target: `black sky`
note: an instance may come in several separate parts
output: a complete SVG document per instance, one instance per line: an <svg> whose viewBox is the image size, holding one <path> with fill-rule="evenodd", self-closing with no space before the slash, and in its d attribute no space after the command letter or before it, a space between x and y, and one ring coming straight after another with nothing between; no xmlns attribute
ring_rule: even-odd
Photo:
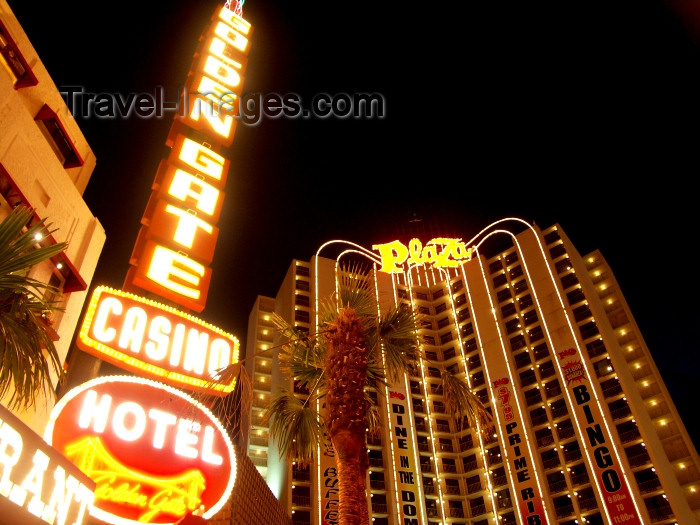
<svg viewBox="0 0 700 525"><path fill-rule="evenodd" d="M691 435L700 436L694 413L698 380L697 289L694 285L698 162L700 139L700 19L687 8L694 2L529 2L351 3L311 1L248 0L243 14L254 26L244 91L301 95L306 100L319 93L381 93L386 101L385 119L266 119L256 126L239 125L228 155L231 163L208 303L200 317L238 336L245 343L247 320L256 295L274 296L293 257L307 261L325 241L341 237L367 247L395 239L393 232L414 217L451 224L466 240L495 220L514 215L545 227L559 222L582 254L598 248L610 264ZM151 93L161 85L172 100L185 79L199 37L218 1L48 2L8 1L58 87L79 85L91 93ZM98 160L84 197L107 231L107 240L93 283L121 287L158 164L164 156L171 115L161 119L80 119L80 125Z"/></svg>

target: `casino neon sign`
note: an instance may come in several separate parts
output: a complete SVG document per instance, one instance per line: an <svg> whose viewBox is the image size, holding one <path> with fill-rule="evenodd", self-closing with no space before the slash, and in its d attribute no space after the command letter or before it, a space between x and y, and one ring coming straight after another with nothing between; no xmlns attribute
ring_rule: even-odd
<svg viewBox="0 0 700 525"><path fill-rule="evenodd" d="M82 350L135 373L155 378L174 386L221 395L231 393L236 385L233 377L227 381L217 380L219 370L239 359L239 342L237 338L197 318L161 304L129 293L102 286L94 290L76 343Z"/></svg>
<svg viewBox="0 0 700 525"><path fill-rule="evenodd" d="M218 512L230 496L236 476L236 458L232 443L221 423L206 407L182 391L157 382L130 376L104 376L87 382L69 391L53 408L43 439L69 459L95 482L94 497L89 513L96 518L114 525L158 524L171 525L195 510L204 508L203 518L210 518Z"/></svg>

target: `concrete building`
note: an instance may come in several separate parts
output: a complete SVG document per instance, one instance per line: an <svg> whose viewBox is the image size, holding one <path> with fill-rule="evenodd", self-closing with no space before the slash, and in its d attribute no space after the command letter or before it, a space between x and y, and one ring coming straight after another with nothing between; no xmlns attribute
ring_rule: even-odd
<svg viewBox="0 0 700 525"><path fill-rule="evenodd" d="M65 361L98 260L105 242L105 230L81 197L96 166L95 156L53 81L6 1L0 2L0 127L0 218L7 216L14 205L23 204L33 209L37 220L45 218L55 232L49 242L68 242L67 249L58 256L31 269L30 276L59 287L63 293L61 306L66 310L55 316L50 326L61 361ZM36 432L41 434L54 402L48 399L30 412L17 415Z"/></svg>
<svg viewBox="0 0 700 525"><path fill-rule="evenodd" d="M376 393L383 419L381 436L367 441L370 466L367 496L374 525L425 524L475 525L543 523L609 525L628 523L692 525L700 521L700 460L612 271L599 251L581 255L558 224L542 229L517 219L505 219L487 227L466 246L476 246L473 258L464 258L456 268L437 268L435 264L416 266L404 273L387 274L375 263L379 303L409 304L423 315L419 338L426 357L420 374ZM304 331L315 332L316 305L333 291L336 257L325 247L309 261L293 260L275 298L259 296L249 318L246 357L254 388L248 454L297 525L332 523L324 462L304 469L280 459L259 416L280 382L275 348L282 343L269 317L274 311ZM497 433L486 436L476 428L459 429L444 407L440 383L440 369L467 376L472 389L493 413ZM376 252L366 257L377 264ZM358 253L356 246L341 246Z"/></svg>

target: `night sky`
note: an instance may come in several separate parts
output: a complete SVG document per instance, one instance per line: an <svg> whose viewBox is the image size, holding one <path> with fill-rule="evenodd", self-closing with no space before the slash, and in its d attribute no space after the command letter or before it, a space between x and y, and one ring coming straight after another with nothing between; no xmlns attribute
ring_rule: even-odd
<svg viewBox="0 0 700 525"><path fill-rule="evenodd" d="M243 92L295 94L307 101L317 94L381 93L387 115L381 119L266 118L253 127L239 122L233 144L226 154L231 162L208 303L200 317L245 340L248 316L257 295L274 296L292 259L308 260L329 239L346 239L367 247L389 241L415 217L425 224L448 224L466 240L495 220L514 215L544 228L558 222L582 254L598 248L609 262L686 425L697 443L700 430L694 416L698 380L697 288L694 284L697 200L695 195L700 139L700 13L693 13L694 1L401 3L292 2L251 0L244 5L244 17L254 25ZM219 1L32 2L8 1L58 87L81 86L89 93L152 93L160 87L171 101L185 80L198 39ZM76 117L98 161L84 197L108 235L93 284L121 287L158 164L167 153L165 143L173 114L161 119Z"/></svg>

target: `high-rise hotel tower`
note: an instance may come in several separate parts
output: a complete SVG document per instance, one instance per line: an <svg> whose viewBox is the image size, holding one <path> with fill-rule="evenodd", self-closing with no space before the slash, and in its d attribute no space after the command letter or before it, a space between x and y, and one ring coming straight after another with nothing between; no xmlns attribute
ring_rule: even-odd
<svg viewBox="0 0 700 525"><path fill-rule="evenodd" d="M259 296L249 318L246 361L254 386L248 453L297 525L329 525L335 522L337 505L332 462L322 450L316 463L305 468L280 459L259 416L281 380L274 348L282 343L269 317L274 311L303 330L316 331L316 306L334 290L334 271L343 258L365 253L374 263L379 308L405 302L422 314L418 337L426 358L418 375L406 377L404 383L371 393L379 402L384 423L379 436L368 439L369 469L366 492L374 525L439 524L462 525L607 524L696 524L700 522L700 459L610 268L598 250L582 257L559 225L542 229L515 218L494 222L458 251L449 239L417 239L374 246L372 251L341 243L325 245L309 262L294 260L275 298ZM444 408L440 379L441 369L466 376L472 389L492 412L496 433L486 435L477 428L460 429ZM325 254L340 245L340 257ZM423 265L408 264L423 257ZM410 253L407 264L400 259Z"/></svg>

